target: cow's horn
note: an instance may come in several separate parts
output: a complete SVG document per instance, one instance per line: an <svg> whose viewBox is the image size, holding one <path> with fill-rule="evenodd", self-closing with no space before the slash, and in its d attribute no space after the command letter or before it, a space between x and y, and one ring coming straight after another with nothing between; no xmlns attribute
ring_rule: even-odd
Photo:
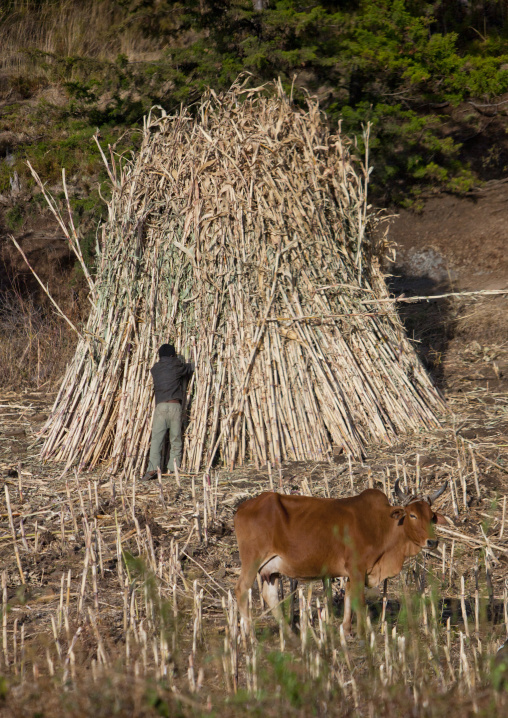
<svg viewBox="0 0 508 718"><path fill-rule="evenodd" d="M426 497L429 504L430 505L440 496L443 494L446 489L448 485L448 481L445 481L443 485L436 491L432 494Z"/></svg>
<svg viewBox="0 0 508 718"><path fill-rule="evenodd" d="M394 490L396 495L398 499L402 504L406 503L410 501L412 497L401 490L399 483L399 479L397 479L394 484Z"/></svg>

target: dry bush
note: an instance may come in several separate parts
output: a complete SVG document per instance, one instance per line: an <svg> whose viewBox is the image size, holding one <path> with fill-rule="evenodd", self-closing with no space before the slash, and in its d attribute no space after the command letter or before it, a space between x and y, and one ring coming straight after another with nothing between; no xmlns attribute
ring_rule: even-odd
<svg viewBox="0 0 508 718"><path fill-rule="evenodd" d="M25 388L37 389L51 386L60 379L66 364L71 357L75 347L75 337L63 320L36 303L32 297L22 296L15 291L4 293L0 299L0 386L14 390Z"/></svg>

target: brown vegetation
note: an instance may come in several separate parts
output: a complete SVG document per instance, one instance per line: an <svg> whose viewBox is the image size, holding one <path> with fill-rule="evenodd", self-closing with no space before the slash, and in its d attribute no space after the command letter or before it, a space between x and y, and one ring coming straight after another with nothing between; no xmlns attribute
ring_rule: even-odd
<svg viewBox="0 0 508 718"><path fill-rule="evenodd" d="M23 297L19 291L4 291L0 297L0 385L14 390L31 389L51 389L60 380L65 367L71 359L75 350L75 338L60 317L51 312L47 306L42 306L30 295Z"/></svg>
<svg viewBox="0 0 508 718"><path fill-rule="evenodd" d="M506 343L506 299L456 300L412 305L398 308L412 337L445 392L451 411L441 427L405 436L392 445L368 445L363 463L336 451L327 461L288 462L178 477L168 477L140 486L135 472L127 479L112 476L107 462L77 476L63 464L41 462L41 428L51 412L52 388L73 348L73 336L47 306L7 294L0 318L1 415L0 464L4 485L0 498L1 653L0 658L0 716L80 716L257 715L419 716L442 718L454 711L461 715L505 716L508 710L506 666L493 657L508 633L506 582L507 538L508 353ZM398 580L389 582L387 597L372 594L368 601L370 626L367 641L344 641L339 629L343 586L336 585L331 609L319 585L299 586L295 642L285 639L253 590L254 634L239 634L235 606L229 596L239 572L237 549L231 530L234 508L242 500L269 488L323 496L344 496L374 485L389 492L397 475L410 489L435 487L448 477L452 487L437 505L453 521L440 532L440 552L409 562ZM450 219L450 198L440 198L430 209L433 221L424 220L420 251L441 236L440 252L449 249L451 273L445 265L444 276L455 282L453 255L467 265L467 289L479 289L472 267L483 270L481 289L495 271L504 282L502 232L493 225L498 207L468 201L470 213L463 213L464 200ZM38 33L38 21L54 28L53 43L39 48L67 53L85 51L75 43L89 41L75 28L64 38L76 17L26 15L25 38ZM421 219L410 213L401 225L402 235L413 241ZM116 39L88 52L128 52L135 35L119 47ZM74 4L91 26L102 4ZM30 58L10 55L20 68ZM97 27L107 33L107 18L101 17ZM472 235L478 243L473 254L468 243ZM18 97L28 89L20 82ZM84 415L94 431L93 417Z"/></svg>
<svg viewBox="0 0 508 718"><path fill-rule="evenodd" d="M127 23L124 12L110 2L98 2L93 0L32 3L27 0L15 0L12 9L4 10L9 21L0 23L0 45L2 49L0 72L24 77L28 68L33 72L33 82L45 82L44 65L36 55L37 51L67 58L82 57L113 60L120 54L139 60L146 59L159 49L154 38L145 41L135 22Z"/></svg>
<svg viewBox="0 0 508 718"><path fill-rule="evenodd" d="M444 716L452 705L464 715L502 716L507 709L504 666L494 665L493 658L508 629L505 569L508 558L505 446L508 442L505 395L470 386L466 397L450 398L454 420L439 429L406 438L390 450L372 446L363 464L341 456L330 462L295 462L255 471L254 467L195 476L165 477L145 485L113 478L106 467L83 475L62 472L63 466L45 466L27 445L35 440L46 404L40 395L3 394L4 420L0 460L6 478L1 502L0 557L3 568L3 636L0 662L5 715L25 716L28 711L72 715L232 715L257 709L267 715L391 715ZM329 607L319 584L298 587L295 640L285 639L253 590L254 631L248 635L239 634L236 607L230 595L240 568L231 522L237 503L266 489L324 496L344 496L374 485L390 493L396 476L411 490L428 491L448 479L451 489L437 501L437 509L452 520L439 530L440 551L409 561L398 578L389 582L387 596L370 592L367 641L345 640L339 629L342 600L342 584L335 585L333 606Z"/></svg>

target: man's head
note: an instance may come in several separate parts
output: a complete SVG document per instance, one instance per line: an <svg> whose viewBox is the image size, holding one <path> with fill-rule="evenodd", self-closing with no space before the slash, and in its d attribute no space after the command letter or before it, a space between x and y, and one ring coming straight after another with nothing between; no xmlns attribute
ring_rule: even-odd
<svg viewBox="0 0 508 718"><path fill-rule="evenodd" d="M172 357L176 355L175 349L174 345L168 344L163 344L159 349L159 358L166 357Z"/></svg>

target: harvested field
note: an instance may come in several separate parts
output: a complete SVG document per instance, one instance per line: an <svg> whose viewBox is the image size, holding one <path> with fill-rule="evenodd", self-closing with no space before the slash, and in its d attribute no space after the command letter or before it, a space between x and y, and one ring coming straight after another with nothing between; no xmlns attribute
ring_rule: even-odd
<svg viewBox="0 0 508 718"><path fill-rule="evenodd" d="M440 428L413 434L388 450L385 446L371 447L363 463L338 453L328 462L285 462L279 470L253 467L180 477L180 488L172 476L146 485L124 483L105 471L60 475L64 465L40 464L36 433L49 407L42 395L2 395L1 467L5 482L1 508L0 559L2 570L2 715L58 715L234 715L247 710L272 715L393 715L442 716L453 707L464 715L505 715L508 708L503 667L492 658L508 632L506 569L508 562L508 518L505 511L508 488L508 401L505 394L466 377L473 362L476 375L492 371L488 358L463 352L446 371L463 377L459 391L447 395L452 415ZM232 593L240 566L231 522L237 503L268 488L340 497L373 485L389 490L397 476L411 488L436 488L448 477L451 486L436 504L450 519L449 526L439 527L439 551L408 561L399 577L389 581L385 605L381 592L370 591L368 602L371 631L366 641L342 639L339 629L342 604L340 581L335 584L331 616L319 582L298 588L295 641L284 640L273 617L264 615L256 586L253 590L254 635L240 635Z"/></svg>
<svg viewBox="0 0 508 718"><path fill-rule="evenodd" d="M296 314L281 302L270 316L281 255L272 246L264 259L269 274L246 272L241 281L260 283L256 307L242 307L250 319L251 352L241 358L246 372L239 377L231 351L237 338L231 319L239 305L241 283L211 296L209 308L223 331L219 349L202 338L195 365L203 381L187 431L195 472L142 484L139 480L149 435L147 371L165 325L140 301L134 314L124 292L158 272L122 276L132 264L114 264L115 301L90 279L91 295L114 312L124 311L123 334L114 335L115 321L105 326L99 312L91 320L55 406L59 408L48 423L52 403L46 394L3 393L1 397L0 469L4 478L0 530L2 644L0 662L0 715L139 716L212 715L234 716L247 711L262 715L442 716L454 710L463 715L505 716L507 711L508 662L495 653L508 634L508 528L507 524L508 462L507 346L495 324L507 298L458 299L393 307L376 264L359 266L358 246L347 233L343 237L344 272L351 294L323 294L324 281L332 283L336 265L317 287L295 281L293 261L281 273L305 300ZM318 582L296 588L295 636L287 636L263 608L256 585L252 592L253 633L242 634L232 593L240 568L232 521L238 503L267 489L341 498L374 485L390 493L397 477L410 492L434 490L447 478L450 487L435 505L450 521L438 529L440 547L407 562L399 576L368 594L367 635L346 640L339 627L343 605L343 582L335 581L331 605ZM363 392L351 392L341 405L354 409L360 433L330 441L331 426L306 420L295 435L288 429L292 384L276 388L287 411L275 416L266 397L276 386L265 370L277 364L280 377L295 369L284 357L303 360L303 346L313 348L314 376L326 366L326 347L338 343L351 354L363 351L377 331L391 339L384 353L370 346L382 376L388 365L393 384L377 377L387 403L374 391L371 398L385 420L389 404L399 430L372 430ZM248 386L265 442L249 445L247 421L236 422L238 403L228 389ZM181 213L171 216L177 230L200 229L198 194L192 182ZM443 415L441 399L405 337L402 322L421 348L420 354L443 389L450 411ZM161 312L166 319L190 298L198 246L195 233L183 296ZM347 206L352 228L367 207L362 178L348 179L362 201ZM350 387L362 387L372 367L366 353L350 376ZM99 352L109 343L114 370L103 361L99 379L88 349ZM339 314L344 300L349 317L358 315L359 336L342 331ZM179 349L194 345L184 315L175 329ZM334 366L326 393L330 409L342 376ZM136 222L125 225L134 244L147 239ZM392 362L396 337L403 339L401 368ZM215 300L230 296L230 312L219 316ZM220 445L220 460L239 469L215 468L214 449ZM263 357L254 381L249 384L255 357ZM122 252L125 235L107 251ZM158 249L153 215L149 238ZM229 432L236 428L234 451L230 453ZM173 267L183 258L170 247ZM360 287L377 298L359 299ZM287 442L294 435L301 437L296 448ZM306 375L308 360L294 374ZM312 169L324 143L308 164ZM204 233L204 244L218 238ZM221 396L227 384L226 411ZM152 190L162 186L161 172ZM230 255L222 267L231 271ZM154 217L163 227L164 213ZM309 450L314 441L324 450Z"/></svg>

